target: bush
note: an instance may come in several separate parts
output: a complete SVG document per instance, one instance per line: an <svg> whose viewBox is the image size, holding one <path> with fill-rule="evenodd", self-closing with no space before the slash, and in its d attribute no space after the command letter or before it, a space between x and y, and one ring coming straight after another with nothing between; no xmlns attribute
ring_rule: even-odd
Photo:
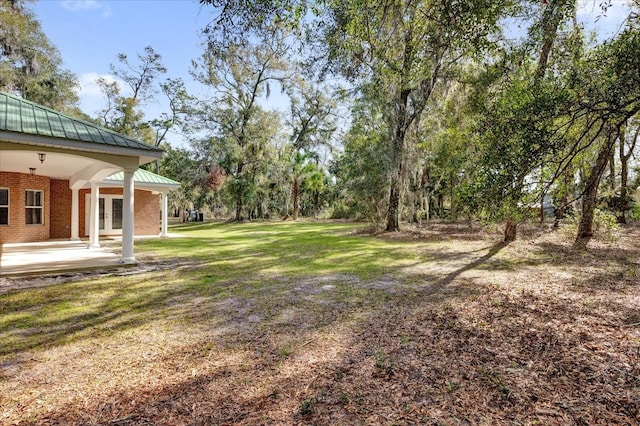
<svg viewBox="0 0 640 426"><path fill-rule="evenodd" d="M617 221L617 217L612 212L596 209L594 215L593 226L594 236L595 238L609 242L615 241L618 237L620 232L620 227ZM565 237L570 239L576 237L581 216L575 213L574 215L568 216L561 227L561 232Z"/></svg>
<svg viewBox="0 0 640 426"><path fill-rule="evenodd" d="M635 206L630 209L630 215L633 220L640 220L640 204L639 206Z"/></svg>
<svg viewBox="0 0 640 426"><path fill-rule="evenodd" d="M329 217L332 219L346 219L351 218L352 214L351 208L342 201L335 201L331 207L331 213Z"/></svg>

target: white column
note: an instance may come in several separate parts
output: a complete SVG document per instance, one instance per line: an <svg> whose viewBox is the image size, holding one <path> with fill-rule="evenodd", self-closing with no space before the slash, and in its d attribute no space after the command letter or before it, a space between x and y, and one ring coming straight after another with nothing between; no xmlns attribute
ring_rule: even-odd
<svg viewBox="0 0 640 426"><path fill-rule="evenodd" d="M89 248L95 248L100 247L99 238L99 186L97 182L91 182L91 192L90 215L89 238Z"/></svg>
<svg viewBox="0 0 640 426"><path fill-rule="evenodd" d="M135 263L136 261L134 255L134 180L133 178L135 170L125 169L124 171L123 194L123 217L122 240L122 263Z"/></svg>
<svg viewBox="0 0 640 426"><path fill-rule="evenodd" d="M75 188L72 188L71 213L71 236L70 241L80 241L79 234L79 189Z"/></svg>
<svg viewBox="0 0 640 426"><path fill-rule="evenodd" d="M165 192L161 193L162 198L161 217L161 232L160 236L165 238L168 234L168 193Z"/></svg>

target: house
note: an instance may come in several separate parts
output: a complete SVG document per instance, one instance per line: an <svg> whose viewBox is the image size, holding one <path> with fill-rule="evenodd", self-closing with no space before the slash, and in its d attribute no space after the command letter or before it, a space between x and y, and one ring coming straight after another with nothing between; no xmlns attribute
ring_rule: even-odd
<svg viewBox="0 0 640 426"><path fill-rule="evenodd" d="M88 237L89 247L99 247L99 235L122 235L122 263L134 263L133 235L159 235L167 235L167 192L180 183L138 168L139 166L161 158L162 150L96 125L72 117L0 91L0 244L45 241L51 239L63 239L78 240L82 237Z"/></svg>

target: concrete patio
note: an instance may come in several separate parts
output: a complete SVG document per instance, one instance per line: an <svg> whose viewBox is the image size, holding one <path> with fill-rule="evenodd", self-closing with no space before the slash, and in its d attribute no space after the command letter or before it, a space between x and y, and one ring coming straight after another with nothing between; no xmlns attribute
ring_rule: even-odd
<svg viewBox="0 0 640 426"><path fill-rule="evenodd" d="M38 275L90 269L107 269L122 266L120 254L107 245L97 248L88 248L88 241L81 241L56 240L43 242L16 244L0 244L0 277L31 275Z"/></svg>

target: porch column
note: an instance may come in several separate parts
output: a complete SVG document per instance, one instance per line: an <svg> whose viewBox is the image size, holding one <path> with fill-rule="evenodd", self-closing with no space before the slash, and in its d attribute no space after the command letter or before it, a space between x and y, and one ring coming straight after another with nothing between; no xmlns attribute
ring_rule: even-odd
<svg viewBox="0 0 640 426"><path fill-rule="evenodd" d="M95 248L100 247L99 240L99 186L97 182L91 182L91 196L90 213L89 236L89 248Z"/></svg>
<svg viewBox="0 0 640 426"><path fill-rule="evenodd" d="M161 218L161 232L160 236L165 238L168 234L168 193L165 192L161 193L162 197Z"/></svg>
<svg viewBox="0 0 640 426"><path fill-rule="evenodd" d="M71 236L70 241L79 241L79 189L75 188L72 188L71 213Z"/></svg>
<svg viewBox="0 0 640 426"><path fill-rule="evenodd" d="M134 181L133 177L136 170L126 169L124 171L123 194L123 215L122 238L122 257L121 262L126 264L136 262L134 255Z"/></svg>

